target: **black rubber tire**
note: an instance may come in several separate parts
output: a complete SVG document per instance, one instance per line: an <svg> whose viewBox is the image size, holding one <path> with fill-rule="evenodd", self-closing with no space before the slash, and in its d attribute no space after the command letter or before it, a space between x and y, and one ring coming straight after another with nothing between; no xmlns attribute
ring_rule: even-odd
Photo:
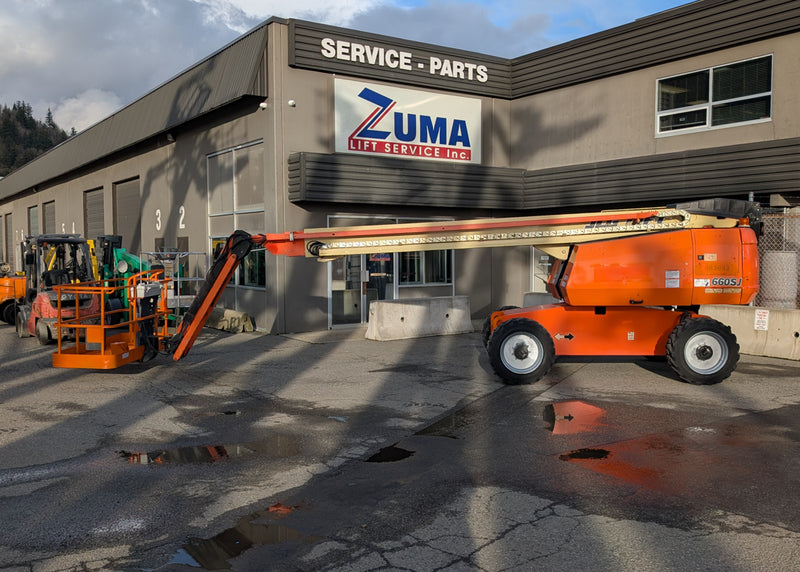
<svg viewBox="0 0 800 572"><path fill-rule="evenodd" d="M681 379L688 383L698 385L709 385L718 383L729 377L739 361L739 345L730 327L710 318L684 318L671 332L666 345L666 355L668 363Z"/></svg>
<svg viewBox="0 0 800 572"><path fill-rule="evenodd" d="M26 321L27 313L22 308L18 308L15 314L15 319L16 331L19 338L26 338L31 336L27 328L27 319Z"/></svg>
<svg viewBox="0 0 800 572"><path fill-rule="evenodd" d="M36 337L40 345L47 345L51 343L52 339L51 333L49 327L43 320L37 321L35 329L36 333Z"/></svg>
<svg viewBox="0 0 800 572"><path fill-rule="evenodd" d="M526 318L514 318L499 325L492 334L489 341L488 352L491 365L496 374L508 385L528 384L540 380L550 369L555 359L555 348L551 337L545 328L537 322Z"/></svg>
<svg viewBox="0 0 800 572"><path fill-rule="evenodd" d="M15 315L16 313L15 304L13 300L6 303L2 308L2 320L10 325L15 325Z"/></svg>
<svg viewBox="0 0 800 572"><path fill-rule="evenodd" d="M484 347L488 349L489 340L491 336L491 317L494 312L491 312L484 321L482 327L481 334ZM508 305L510 306L503 306L496 311L502 311L514 309L518 309L518 306Z"/></svg>

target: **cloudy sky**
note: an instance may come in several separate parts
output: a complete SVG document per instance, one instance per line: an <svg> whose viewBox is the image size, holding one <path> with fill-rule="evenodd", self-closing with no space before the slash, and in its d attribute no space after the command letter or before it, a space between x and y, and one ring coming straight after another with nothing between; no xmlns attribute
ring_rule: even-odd
<svg viewBox="0 0 800 572"><path fill-rule="evenodd" d="M510 58L617 26L686 3L690 0L464 0L3 0L0 12L0 103L10 106L18 100L32 104L34 115L42 120L50 108L58 125L68 131L73 127L79 131L104 118L210 54L269 17L292 17Z"/></svg>

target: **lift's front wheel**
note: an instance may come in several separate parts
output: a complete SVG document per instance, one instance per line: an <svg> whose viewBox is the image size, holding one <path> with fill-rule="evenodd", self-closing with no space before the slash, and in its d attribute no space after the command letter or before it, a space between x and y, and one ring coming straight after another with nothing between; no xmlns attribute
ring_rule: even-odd
<svg viewBox="0 0 800 572"><path fill-rule="evenodd" d="M490 362L495 372L506 384L523 384L532 383L538 380L546 374L552 366L555 356L555 351L552 339L546 329L540 323L524 318L514 318L499 325L492 334L489 341L488 350Z"/></svg>
<svg viewBox="0 0 800 572"><path fill-rule="evenodd" d="M730 376L739 359L739 345L730 327L710 318L688 318L682 320L672 331L666 344L666 356L669 364L682 380L695 385L708 385L718 383Z"/></svg>

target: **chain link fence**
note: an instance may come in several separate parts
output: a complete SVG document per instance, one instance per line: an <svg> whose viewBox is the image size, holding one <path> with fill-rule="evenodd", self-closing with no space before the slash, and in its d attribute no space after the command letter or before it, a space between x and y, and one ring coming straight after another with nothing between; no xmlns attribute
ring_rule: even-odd
<svg viewBox="0 0 800 572"><path fill-rule="evenodd" d="M797 272L800 267L800 208L792 209L765 209L762 218L764 226L763 234L759 239L760 279L760 289L755 305L764 307L794 309L800 308L800 279Z"/></svg>

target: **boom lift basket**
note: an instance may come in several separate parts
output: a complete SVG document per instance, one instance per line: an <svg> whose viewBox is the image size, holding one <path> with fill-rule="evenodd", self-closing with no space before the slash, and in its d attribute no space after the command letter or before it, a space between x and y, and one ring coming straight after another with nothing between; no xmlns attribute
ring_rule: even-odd
<svg viewBox="0 0 800 572"><path fill-rule="evenodd" d="M131 362L150 359L158 353L168 335L167 320L170 311L167 306L167 296L170 280L163 277L163 269L143 271L126 278L53 286L58 293L58 316L56 324L58 345L57 350L53 355L53 366L67 368L113 369ZM103 301L98 312L83 312L76 301L88 295L95 296Z"/></svg>

